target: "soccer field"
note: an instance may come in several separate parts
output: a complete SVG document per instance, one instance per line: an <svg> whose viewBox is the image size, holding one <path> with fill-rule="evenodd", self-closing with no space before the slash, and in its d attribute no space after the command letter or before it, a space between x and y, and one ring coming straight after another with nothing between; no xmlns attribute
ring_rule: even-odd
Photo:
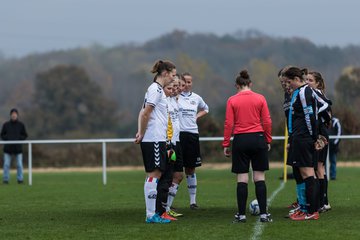
<svg viewBox="0 0 360 240"><path fill-rule="evenodd" d="M178 221L167 225L145 224L144 219L145 215L143 189L144 173L140 171L112 172L108 174L108 186L103 186L101 182L101 173L34 173L33 186L19 185L14 181L14 174L10 185L0 185L0 239L139 239L287 239L360 239L359 205L360 201L360 181L359 177L360 168L338 168L338 180L329 182L329 199L333 210L321 215L319 221L301 222L294 222L283 217L288 213L287 205L295 200L295 184L292 179L277 194L273 194L281 185L279 178L282 169L274 169L267 172L268 196L275 196L269 209L275 222L263 224L257 222L257 217L248 215L248 222L244 224L232 224L233 216L236 211L236 203L235 194L236 188L235 177L227 170L200 170L198 174L198 203L201 209L197 211L190 210L188 206L188 196L186 184L182 184L174 204L178 211L186 215ZM251 182L249 186L249 200L254 199L254 186Z"/></svg>

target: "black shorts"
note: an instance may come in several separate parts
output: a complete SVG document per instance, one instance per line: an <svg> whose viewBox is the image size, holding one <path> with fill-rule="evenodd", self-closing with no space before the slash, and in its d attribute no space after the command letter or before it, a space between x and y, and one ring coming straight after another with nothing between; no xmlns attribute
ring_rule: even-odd
<svg viewBox="0 0 360 240"><path fill-rule="evenodd" d="M163 172L165 171L167 158L166 157L166 142L141 142L140 146L141 146L142 153L145 170L147 172L152 172L157 169L158 169Z"/></svg>
<svg viewBox="0 0 360 240"><path fill-rule="evenodd" d="M201 166L202 162L201 163L200 147L199 138L199 134L197 134L186 132L180 132L180 140L182 152L183 162L183 166L186 168L193 168Z"/></svg>
<svg viewBox="0 0 360 240"><path fill-rule="evenodd" d="M287 159L286 164L290 166L293 166L293 161L291 155L292 157L291 150L292 152L291 147L292 146L290 143L289 149L286 151L288 151L287 154Z"/></svg>
<svg viewBox="0 0 360 240"><path fill-rule="evenodd" d="M324 148L319 151L315 151L317 152L317 162L322 162L324 165L326 162L328 150L328 144L324 146ZM329 142L329 135L327 130L324 124L322 123L319 130L319 134L323 135L327 140L327 142Z"/></svg>
<svg viewBox="0 0 360 240"><path fill-rule="evenodd" d="M321 162L325 164L327 157L328 150L328 146L327 144L324 148L319 151L317 151L317 158L318 162Z"/></svg>
<svg viewBox="0 0 360 240"><path fill-rule="evenodd" d="M293 162L293 166L298 167L313 167L317 164L315 164L316 160L316 156L314 144L314 140L310 138L304 138L294 137L292 138L291 147L291 158Z"/></svg>
<svg viewBox="0 0 360 240"><path fill-rule="evenodd" d="M175 150L176 156L176 160L174 164L174 172L183 172L183 162L182 151L180 142L176 142Z"/></svg>
<svg viewBox="0 0 360 240"><path fill-rule="evenodd" d="M269 169L268 152L268 148L263 133L247 133L245 134L236 134L233 141L232 146L232 172L237 174L249 172L250 162L252 167L253 171L265 171Z"/></svg>

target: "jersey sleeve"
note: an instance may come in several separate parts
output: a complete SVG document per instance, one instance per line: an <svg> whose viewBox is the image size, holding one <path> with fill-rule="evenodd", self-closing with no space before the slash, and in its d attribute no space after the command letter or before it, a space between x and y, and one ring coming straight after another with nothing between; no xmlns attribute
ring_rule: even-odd
<svg viewBox="0 0 360 240"><path fill-rule="evenodd" d="M264 131L264 132L266 143L271 143L272 139L272 121L270 115L270 114L267 103L265 98L263 98L263 102L261 112L261 118Z"/></svg>
<svg viewBox="0 0 360 240"><path fill-rule="evenodd" d="M338 144L340 140L340 138L339 138L341 135L341 127L340 123L338 119L336 119L334 123L334 127L336 131L336 137L338 138L334 139L334 144Z"/></svg>
<svg viewBox="0 0 360 240"><path fill-rule="evenodd" d="M209 112L209 108L207 104L205 102L200 96L199 98L198 109L201 110L202 110L208 113Z"/></svg>
<svg viewBox="0 0 360 240"><path fill-rule="evenodd" d="M324 123L327 125L330 123L331 119L331 101L324 96L321 92L317 90L313 90L315 98L317 102L317 108L319 117L323 119Z"/></svg>
<svg viewBox="0 0 360 240"><path fill-rule="evenodd" d="M159 86L153 85L151 85L148 89L146 97L144 103L144 108L146 104L147 105L150 105L154 107L161 101L162 97L162 93L163 89Z"/></svg>
<svg viewBox="0 0 360 240"><path fill-rule="evenodd" d="M230 145L230 139L233 131L234 121L234 110L231 103L231 99L230 98L227 102L225 119L224 126L224 139L222 145L224 147L229 147Z"/></svg>

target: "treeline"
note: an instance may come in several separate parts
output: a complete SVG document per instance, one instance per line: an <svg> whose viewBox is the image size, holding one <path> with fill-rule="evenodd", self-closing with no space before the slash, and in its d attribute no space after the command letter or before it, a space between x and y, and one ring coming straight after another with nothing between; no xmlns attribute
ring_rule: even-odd
<svg viewBox="0 0 360 240"><path fill-rule="evenodd" d="M343 122L345 134L359 133L359 118L357 114L359 81L359 70L355 67L360 65L360 46L336 47L318 46L305 39L296 38L286 39L273 38L256 32L249 34L238 33L233 35L218 36L210 34L191 34L181 31L175 31L141 45L122 45L110 48L95 45L89 48L82 48L31 55L20 59L1 59L0 64L0 120L5 121L8 117L8 110L13 107L19 108L22 120L27 124L31 139L66 138L124 137L133 137L136 130L136 121L145 90L152 80L149 70L156 59L170 59L176 64L178 72L188 71L194 75L194 90L201 95L210 106L210 114L199 123L202 136L221 136L226 99L235 92L234 77L242 68L248 68L253 82L253 89L263 94L267 98L273 121L273 131L275 135L283 135L284 118L282 108L283 95L277 79L277 73L280 68L289 64L309 68L320 72L325 76L328 96L334 101L334 112ZM72 156L78 160L77 164L92 164L91 157L82 157L85 151L95 157L92 146L74 147L70 155L60 153L55 155L37 148L34 154L61 164L63 158ZM138 149L130 145L119 147L114 145L109 158L115 164L125 163L141 163ZM214 152L220 149L220 143L209 143L204 148L204 154L210 156L217 160L223 160L221 155ZM281 142L275 142L273 158L281 159ZM356 157L346 144L343 149L344 156L348 158ZM62 151L73 147L66 146Z"/></svg>

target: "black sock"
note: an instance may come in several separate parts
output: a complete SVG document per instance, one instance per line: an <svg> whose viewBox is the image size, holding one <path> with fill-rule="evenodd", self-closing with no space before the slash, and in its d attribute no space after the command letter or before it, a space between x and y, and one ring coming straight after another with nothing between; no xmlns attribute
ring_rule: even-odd
<svg viewBox="0 0 360 240"><path fill-rule="evenodd" d="M260 210L260 214L265 214L267 213L266 209L267 203L267 191L265 181L258 181L256 182L255 183L255 189L256 195L258 202Z"/></svg>
<svg viewBox="0 0 360 240"><path fill-rule="evenodd" d="M159 181L157 186L157 190L156 207L156 213L157 213L161 216L165 211L166 213L166 206L168 195L169 188L166 179L162 176Z"/></svg>
<svg viewBox="0 0 360 240"><path fill-rule="evenodd" d="M306 188L306 199L308 207L308 213L311 214L317 211L316 205L318 205L316 199L317 199L316 195L319 193L317 193L316 184L315 178L312 176L305 179L304 180Z"/></svg>
<svg viewBox="0 0 360 240"><path fill-rule="evenodd" d="M237 187L237 196L238 210L240 215L245 215L246 208L246 204L248 195L248 184L243 182L238 182Z"/></svg>
<svg viewBox="0 0 360 240"><path fill-rule="evenodd" d="M327 205L329 204L328 199L328 180L326 175L324 175L324 185L325 183L324 192L324 204Z"/></svg>
<svg viewBox="0 0 360 240"><path fill-rule="evenodd" d="M300 173L300 171L298 167L293 167L293 172L294 178L296 182L296 184L302 184L304 181Z"/></svg>
<svg viewBox="0 0 360 240"><path fill-rule="evenodd" d="M315 200L314 211L316 211L320 208L320 204L322 197L321 199L320 190L320 183L319 178L315 178L315 191L314 189L315 195Z"/></svg>
<svg viewBox="0 0 360 240"><path fill-rule="evenodd" d="M323 207L324 206L325 190L325 179L319 179L319 207Z"/></svg>

